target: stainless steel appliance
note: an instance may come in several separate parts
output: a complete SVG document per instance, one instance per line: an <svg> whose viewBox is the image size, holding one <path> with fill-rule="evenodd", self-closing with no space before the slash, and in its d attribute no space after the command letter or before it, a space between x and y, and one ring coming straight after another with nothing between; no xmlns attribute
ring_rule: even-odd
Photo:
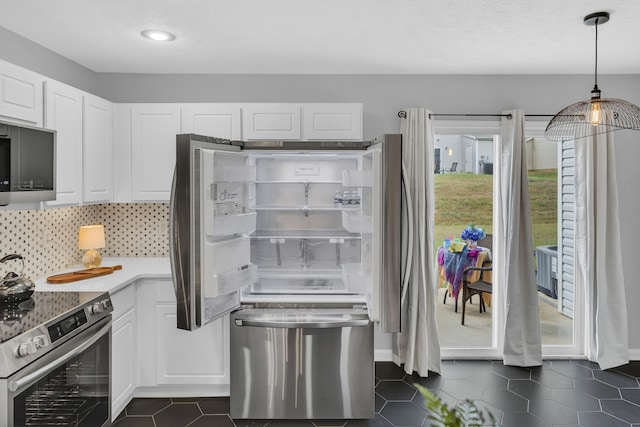
<svg viewBox="0 0 640 427"><path fill-rule="evenodd" d="M56 131L4 122L0 122L0 206L14 203L55 200L56 196L55 188L56 172Z"/></svg>
<svg viewBox="0 0 640 427"><path fill-rule="evenodd" d="M402 141L400 135L386 135L371 142L301 141L235 142L195 135L177 135L176 168L172 192L170 228L172 268L177 298L177 327L194 330L233 311L231 319L231 417L242 418L371 418L374 413L373 323L385 333L400 330L401 254Z"/></svg>
<svg viewBox="0 0 640 427"><path fill-rule="evenodd" d="M31 297L17 302L0 304L0 427L37 426L110 426L110 391L111 301L107 293L70 292L35 292Z"/></svg>

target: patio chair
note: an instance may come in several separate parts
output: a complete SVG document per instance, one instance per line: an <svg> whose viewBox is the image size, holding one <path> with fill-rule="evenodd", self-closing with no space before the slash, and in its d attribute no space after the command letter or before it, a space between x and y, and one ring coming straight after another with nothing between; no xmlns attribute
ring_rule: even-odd
<svg viewBox="0 0 640 427"><path fill-rule="evenodd" d="M440 174L441 172L441 167L440 162L435 162L435 165L434 174Z"/></svg>
<svg viewBox="0 0 640 427"><path fill-rule="evenodd" d="M446 172L453 173L455 173L457 170L457 166L458 162L453 162L450 168L446 170Z"/></svg>
<svg viewBox="0 0 640 427"><path fill-rule="evenodd" d="M486 234L484 238L477 241L479 242L477 243L479 247L483 247L489 249L492 253L492 234Z"/></svg>
<svg viewBox="0 0 640 427"><path fill-rule="evenodd" d="M483 296L484 293L492 294L492 284L491 279L492 261L483 256L479 256L478 261L475 267L469 267L464 270L462 289L462 315L461 324L464 325L466 303L473 295L478 294L480 299L479 306L479 313L486 312L486 308Z"/></svg>

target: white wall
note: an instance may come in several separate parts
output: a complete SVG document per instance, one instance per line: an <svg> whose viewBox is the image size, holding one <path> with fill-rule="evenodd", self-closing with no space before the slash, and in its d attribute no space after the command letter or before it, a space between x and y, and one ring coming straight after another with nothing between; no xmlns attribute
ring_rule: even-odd
<svg viewBox="0 0 640 427"><path fill-rule="evenodd" d="M589 98L593 75L171 75L94 73L0 27L0 58L116 102L361 102L364 106L364 137L370 139L380 134L398 132L400 121L396 114L404 107L425 106L437 113L472 113L495 114L507 109L522 108L532 114L554 114L562 108L576 101ZM635 280L636 242L640 241L640 228L637 223L637 213L640 209L640 203L636 183L640 181L640 170L636 164L640 158L640 133L628 131L616 134L621 212L620 220L624 238L623 261L629 305L630 344L640 357L640 312L631 305L633 301L640 301L640 289ZM599 84L604 97L621 98L640 105L640 74L630 75L599 75Z"/></svg>

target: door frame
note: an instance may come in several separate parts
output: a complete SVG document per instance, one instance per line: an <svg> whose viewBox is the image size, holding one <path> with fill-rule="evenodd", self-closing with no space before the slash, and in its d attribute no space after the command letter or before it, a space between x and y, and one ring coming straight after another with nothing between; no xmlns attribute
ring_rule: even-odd
<svg viewBox="0 0 640 427"><path fill-rule="evenodd" d="M581 358L585 357L585 348L586 330L584 322L584 288L575 283L575 291L573 329L573 345L542 345L542 355L544 359L570 357ZM504 341L504 310L492 310L492 347L452 348L441 348L441 355L442 359L502 359L502 352ZM435 120L433 128L436 135L492 134L498 136L494 139L498 142L501 134L500 120L472 121L450 120ZM544 137L544 132L548 123L547 121L530 121L525 123L525 137ZM496 187L500 170L500 154L499 144L494 144L494 169L493 180L494 192L494 220L496 217ZM494 305L500 307L504 304L499 285L493 293ZM503 279L498 272L494 272L494 281L500 283ZM562 193L558 190L558 207L562 202ZM557 167L560 173L561 167L560 149L558 149L559 162ZM561 259L562 255L560 251L557 259ZM558 217L558 227L562 226Z"/></svg>

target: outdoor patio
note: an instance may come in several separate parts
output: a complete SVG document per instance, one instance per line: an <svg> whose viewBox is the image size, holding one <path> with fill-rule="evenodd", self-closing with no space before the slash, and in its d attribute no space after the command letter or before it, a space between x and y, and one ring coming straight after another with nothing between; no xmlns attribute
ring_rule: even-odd
<svg viewBox="0 0 640 427"><path fill-rule="evenodd" d="M487 311L482 313L478 312L478 297L474 296L472 305L467 301L465 320L465 326L461 325L462 308L460 299L457 314L454 310L454 300L448 297L445 305L443 303L445 288L439 288L436 304L436 317L439 333L440 345L445 348L491 347L491 332L492 306L486 305ZM573 320L558 312L556 307L557 301L538 291L542 339L542 345L571 345L573 340Z"/></svg>

